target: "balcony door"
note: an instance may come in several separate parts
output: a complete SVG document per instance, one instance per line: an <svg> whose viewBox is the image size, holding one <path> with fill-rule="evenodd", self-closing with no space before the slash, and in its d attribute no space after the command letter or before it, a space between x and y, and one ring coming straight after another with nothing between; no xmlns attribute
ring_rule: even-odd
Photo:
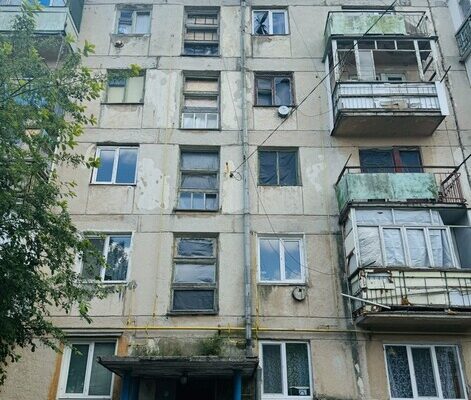
<svg viewBox="0 0 471 400"><path fill-rule="evenodd" d="M393 148L391 149L364 149L359 151L361 171L364 173L384 173L407 172L423 172L422 163L419 149L397 148Z"/></svg>

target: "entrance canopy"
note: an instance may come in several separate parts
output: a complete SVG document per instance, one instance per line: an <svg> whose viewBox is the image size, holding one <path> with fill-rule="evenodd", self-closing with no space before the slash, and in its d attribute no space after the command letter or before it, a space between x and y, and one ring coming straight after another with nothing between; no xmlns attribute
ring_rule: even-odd
<svg viewBox="0 0 471 400"><path fill-rule="evenodd" d="M252 377L258 365L258 358L222 358L214 356L182 357L155 357L109 356L97 358L99 363L111 371L121 376L130 375L136 377L146 377L177 378L182 376L197 377L232 377L236 371L244 376Z"/></svg>

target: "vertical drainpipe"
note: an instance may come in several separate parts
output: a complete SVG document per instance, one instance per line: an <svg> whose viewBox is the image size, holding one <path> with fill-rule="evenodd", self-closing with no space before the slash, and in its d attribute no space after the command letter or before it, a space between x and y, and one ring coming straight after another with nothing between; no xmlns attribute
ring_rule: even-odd
<svg viewBox="0 0 471 400"><path fill-rule="evenodd" d="M243 167L243 206L244 210L243 215L243 229L244 265L244 285L245 333L246 357L252 357L252 322L251 299L251 262L250 239L250 219L249 186L249 177L248 162L244 162ZM249 150L248 139L246 93L246 65L245 40L246 0L241 0L240 43L241 96L241 132L243 161L247 160Z"/></svg>

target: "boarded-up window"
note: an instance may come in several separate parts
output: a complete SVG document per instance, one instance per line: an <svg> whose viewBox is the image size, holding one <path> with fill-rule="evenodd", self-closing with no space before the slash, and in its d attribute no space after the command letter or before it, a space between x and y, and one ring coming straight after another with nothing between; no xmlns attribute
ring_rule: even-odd
<svg viewBox="0 0 471 400"><path fill-rule="evenodd" d="M201 56L216 56L219 52L219 13L217 9L201 9L203 10L186 9L185 13L184 54L186 55Z"/></svg>
<svg viewBox="0 0 471 400"><path fill-rule="evenodd" d="M259 150L259 185L269 185L292 186L299 184L298 173L298 157L297 150Z"/></svg>
<svg viewBox="0 0 471 400"><path fill-rule="evenodd" d="M219 126L219 77L199 77L185 76L184 83L182 122L182 128L191 129L217 129Z"/></svg>
<svg viewBox="0 0 471 400"><path fill-rule="evenodd" d="M172 289L172 310L178 312L212 312L216 310L216 296L217 282L216 278L217 242L215 238L197 237L177 237L175 241L174 269Z"/></svg>

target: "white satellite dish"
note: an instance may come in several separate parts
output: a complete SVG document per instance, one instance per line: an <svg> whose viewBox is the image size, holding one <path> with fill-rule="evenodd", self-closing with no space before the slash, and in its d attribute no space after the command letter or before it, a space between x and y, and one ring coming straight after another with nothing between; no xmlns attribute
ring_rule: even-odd
<svg viewBox="0 0 471 400"><path fill-rule="evenodd" d="M283 118L286 118L289 114L291 110L290 107L286 106L280 106L278 109L278 115Z"/></svg>

